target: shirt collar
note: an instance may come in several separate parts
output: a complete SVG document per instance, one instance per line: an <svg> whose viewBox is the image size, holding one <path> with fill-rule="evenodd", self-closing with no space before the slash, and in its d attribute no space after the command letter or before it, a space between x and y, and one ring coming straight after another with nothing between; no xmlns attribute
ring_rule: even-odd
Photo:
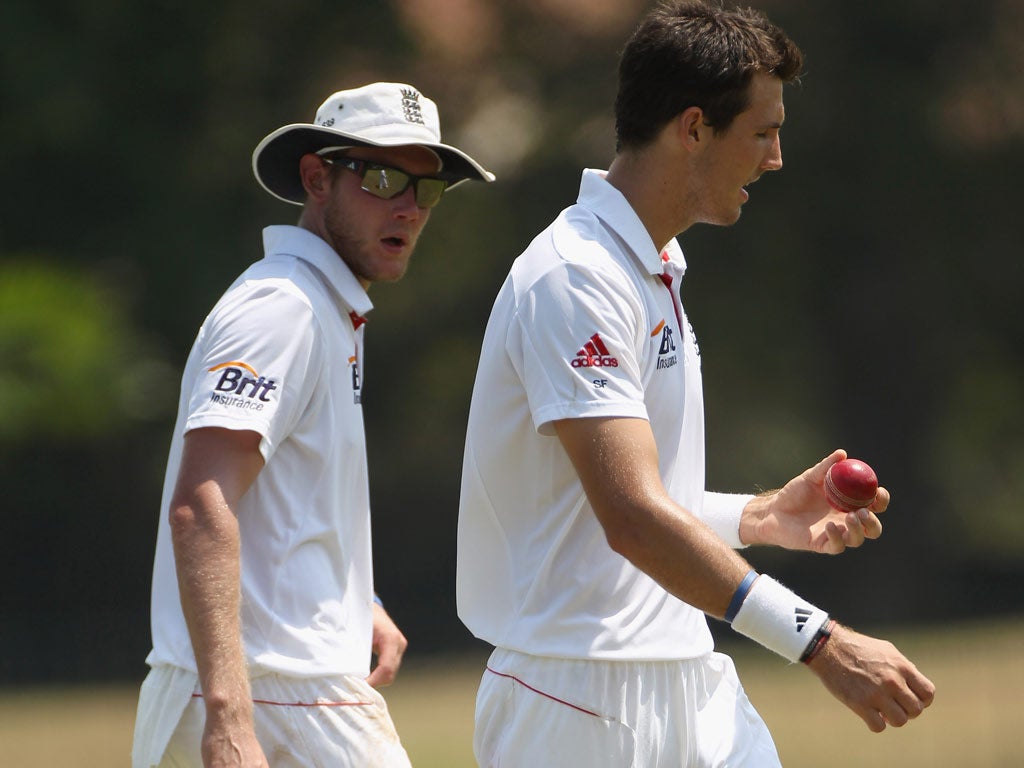
<svg viewBox="0 0 1024 768"><path fill-rule="evenodd" d="M673 237L660 253L643 223L621 192L605 179L607 171L595 169L584 169L577 203L588 208L622 239L649 273L656 275L663 273L667 267L661 254L667 254L669 262L676 273L680 275L685 271L686 262L677 240Z"/></svg>
<svg viewBox="0 0 1024 768"><path fill-rule="evenodd" d="M269 256L276 253L289 255L307 262L323 274L331 290L352 310L361 316L369 312L373 306L368 294L344 261L323 239L309 231L300 227L289 225L273 225L265 228L263 232L265 255Z"/></svg>

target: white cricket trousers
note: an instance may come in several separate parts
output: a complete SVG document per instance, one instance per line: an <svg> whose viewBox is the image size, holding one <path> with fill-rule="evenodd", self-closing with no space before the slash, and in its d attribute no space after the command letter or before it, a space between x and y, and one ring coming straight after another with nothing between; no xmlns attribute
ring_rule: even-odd
<svg viewBox="0 0 1024 768"><path fill-rule="evenodd" d="M305 679L266 673L251 680L256 736L272 768L410 768L409 758L400 742L383 697L362 679L350 676ZM142 686L135 729L132 768L203 768L200 745L205 723L205 707L202 697L195 695L196 675L184 670L159 665L151 670Z"/></svg>
<svg viewBox="0 0 1024 768"><path fill-rule="evenodd" d="M745 695L730 657L717 653L690 660L641 662L558 659L532 656L497 648L490 657L478 691L474 753L481 768L776 768L782 767L770 732Z"/></svg>

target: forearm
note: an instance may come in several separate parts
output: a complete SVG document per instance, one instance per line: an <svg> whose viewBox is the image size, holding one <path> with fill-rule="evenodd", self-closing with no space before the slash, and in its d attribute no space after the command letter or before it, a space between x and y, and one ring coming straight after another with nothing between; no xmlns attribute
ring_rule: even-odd
<svg viewBox="0 0 1024 768"><path fill-rule="evenodd" d="M647 500L646 505L623 517L617 515L605 525L610 545L674 596L716 618L723 618L736 587L750 569L750 565L707 525L667 497Z"/></svg>
<svg viewBox="0 0 1024 768"><path fill-rule="evenodd" d="M681 600L713 616L723 617L737 585L749 570L749 565L706 524L677 503L668 495L660 476L656 446L648 422L638 419L580 419L555 422L555 428L574 465L589 501L611 547Z"/></svg>
<svg viewBox="0 0 1024 768"><path fill-rule="evenodd" d="M746 561L707 525L670 498L660 478L656 445L647 422L639 419L581 419L554 423L557 432L575 466L588 499L611 547L678 598L712 616L728 620L736 630L793 661L801 657L811 637L828 616L767 576L758 579ZM794 610L806 619L804 623L793 622Z"/></svg>
<svg viewBox="0 0 1024 768"><path fill-rule="evenodd" d="M191 640L208 715L219 716L236 722L251 720L251 700L240 628L240 543L237 519L222 499L203 498L201 493L193 498L179 503L171 510L171 523L181 603Z"/></svg>

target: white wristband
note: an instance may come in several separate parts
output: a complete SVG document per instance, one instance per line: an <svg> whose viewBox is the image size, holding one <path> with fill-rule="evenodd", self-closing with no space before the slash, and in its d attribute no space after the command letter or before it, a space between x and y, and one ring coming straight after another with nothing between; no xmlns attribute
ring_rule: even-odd
<svg viewBox="0 0 1024 768"><path fill-rule="evenodd" d="M749 591L732 624L732 628L792 662L798 662L815 638L819 630L830 619L827 613L805 601L772 578L762 574L758 577Z"/></svg>
<svg viewBox="0 0 1024 768"><path fill-rule="evenodd" d="M706 491L703 496L701 519L712 528L718 536L735 549L745 548L739 536L739 527L744 507L755 497L748 494L740 494L722 493Z"/></svg>

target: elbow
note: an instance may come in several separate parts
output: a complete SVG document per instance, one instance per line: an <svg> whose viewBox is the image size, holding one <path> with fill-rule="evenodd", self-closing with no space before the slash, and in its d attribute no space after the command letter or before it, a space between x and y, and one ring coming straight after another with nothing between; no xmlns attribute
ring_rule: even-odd
<svg viewBox="0 0 1024 768"><path fill-rule="evenodd" d="M195 527L197 521L195 512L192 506L186 503L182 503L178 500L174 498L168 512L167 517L173 540L177 540L186 534Z"/></svg>
<svg viewBox="0 0 1024 768"><path fill-rule="evenodd" d="M631 516L617 519L613 522L603 524L606 541L613 551L631 562L635 562L642 548L643 538L640 525L631 522Z"/></svg>
<svg viewBox="0 0 1024 768"><path fill-rule="evenodd" d="M653 552L663 549L666 542L679 537L685 538L689 525L697 520L683 511L669 499L643 497L623 502L596 514L602 525L608 546L616 553L643 570L644 564L649 562Z"/></svg>
<svg viewBox="0 0 1024 768"><path fill-rule="evenodd" d="M199 488L198 492L177 492L173 494L167 514L172 541L177 545L195 540L197 536L208 539L223 539L227 537L237 537L237 522L231 509L220 495L212 495Z"/></svg>
<svg viewBox="0 0 1024 768"><path fill-rule="evenodd" d="M188 536L202 525L201 513L203 508L200 499L196 494L182 493L181 489L177 489L172 496L167 514L167 519L173 540L177 541Z"/></svg>
<svg viewBox="0 0 1024 768"><path fill-rule="evenodd" d="M616 553L628 560L632 561L631 553L633 552L634 546L629 536L617 532L613 533L606 530L605 533L607 542L610 548Z"/></svg>

